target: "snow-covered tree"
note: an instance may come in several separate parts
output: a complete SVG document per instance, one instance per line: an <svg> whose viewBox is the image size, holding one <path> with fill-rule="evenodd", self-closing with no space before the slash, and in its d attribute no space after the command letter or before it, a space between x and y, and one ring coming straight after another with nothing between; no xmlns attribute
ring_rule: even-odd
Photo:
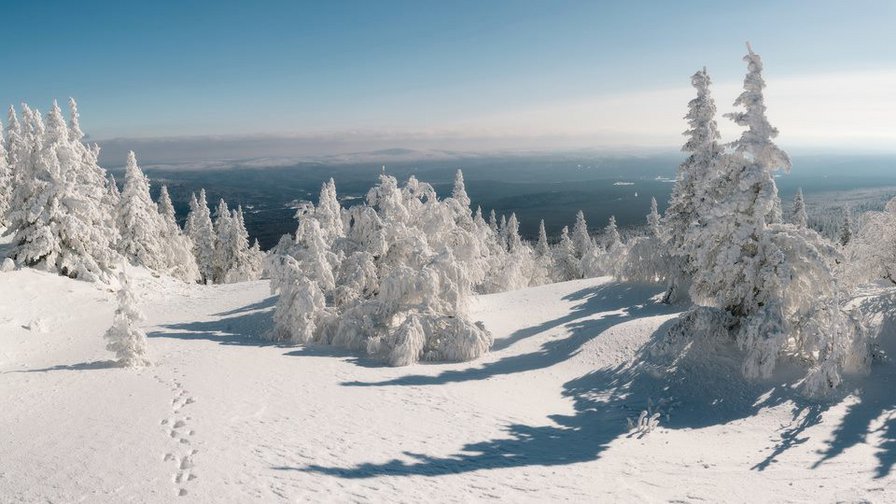
<svg viewBox="0 0 896 504"><path fill-rule="evenodd" d="M697 96L689 102L686 117L690 128L683 133L688 137L681 151L688 153L688 157L678 168L675 185L664 218L664 245L670 258L665 302L677 302L687 297L691 279L695 272L696 244L688 240L692 226L703 226L709 217L707 205L711 204L712 184L718 179L716 175L722 152L719 142L720 136L715 119L716 107L710 91L711 80L705 67L691 77L692 86L697 90Z"/></svg>
<svg viewBox="0 0 896 504"><path fill-rule="evenodd" d="M544 220L542 219L539 225L539 235L535 250L539 257L550 255L550 246L548 243L545 226Z"/></svg>
<svg viewBox="0 0 896 504"><path fill-rule="evenodd" d="M15 160L15 182L9 215L9 228L15 233L14 246L10 254L19 264L55 271L68 276L89 280L105 280L115 258L109 242L117 236L103 203L105 173L93 163L96 150L89 149L71 134L58 105L54 102L46 122L42 121L40 114L23 104L23 126L10 128L9 158Z"/></svg>
<svg viewBox="0 0 896 504"><path fill-rule="evenodd" d="M647 216L647 220L648 230L651 236L655 237L659 237L661 233L660 226L661 228L661 217L659 213L656 198L652 196L651 201L651 205L650 212Z"/></svg>
<svg viewBox="0 0 896 504"><path fill-rule="evenodd" d="M276 270L280 272L279 281L279 294L274 313L274 328L269 338L273 340L301 344L309 343L318 340L328 315L324 294L317 282L305 276L299 263L293 258L287 255L280 255L276 260L282 263Z"/></svg>
<svg viewBox="0 0 896 504"><path fill-rule="evenodd" d="M802 228L808 227L808 217L806 212L804 199L802 190L800 187L794 197L791 219L791 222L795 225Z"/></svg>
<svg viewBox="0 0 896 504"><path fill-rule="evenodd" d="M512 213L510 218L505 226L506 232L505 232L508 251L512 253L513 252L520 249L523 245L519 230L519 222L515 213Z"/></svg>
<svg viewBox="0 0 896 504"><path fill-rule="evenodd" d="M553 252L554 258L555 272L553 276L556 281L566 281L574 279L582 278L582 275L580 263L575 254L575 245L570 237L568 227L564 226L561 231L560 239Z"/></svg>
<svg viewBox="0 0 896 504"><path fill-rule="evenodd" d="M457 170L451 197L457 202L460 208L469 210L471 203L471 201L466 191L462 170Z"/></svg>
<svg viewBox="0 0 896 504"><path fill-rule="evenodd" d="M621 244L622 240L617 227L615 216L611 215L608 220L607 226L605 226L603 234L604 246L608 251L612 248Z"/></svg>
<svg viewBox="0 0 896 504"><path fill-rule="evenodd" d="M884 211L872 211L862 214L861 224L854 236L849 232L850 238L845 245L845 251L848 259L845 265L845 278L852 286L879 279L883 279L890 283L896 285L896 198L892 198L887 204Z"/></svg>
<svg viewBox="0 0 896 504"><path fill-rule="evenodd" d="M164 272L166 264L163 249L165 245L161 241L163 224L156 205L152 200L150 194L150 183L137 164L136 156L132 150L128 155L125 176L125 180L117 213L118 228L121 235L117 248L132 264L145 266L150 269Z"/></svg>
<svg viewBox="0 0 896 504"><path fill-rule="evenodd" d="M145 334L138 324L143 320L143 314L137 309L137 304L131 289L128 277L122 272L119 276L120 288L117 295L118 306L115 312L112 325L106 332L104 336L107 341L107 350L115 353L119 365L123 367L140 367L152 364L147 357L147 342Z"/></svg>
<svg viewBox="0 0 896 504"><path fill-rule="evenodd" d="M394 177L382 175L378 184L368 192L366 203L348 209L344 237L328 244L315 208L307 208L300 215L295 240L282 240L268 260L273 288L280 292L281 299L275 311L276 327L273 337L294 342L321 342L363 351L394 365L404 365L423 360L468 360L483 354L491 344L491 336L481 326L470 321L466 312L473 284L483 280L481 229L470 216L469 207L453 197L439 201L432 186L412 178L401 188Z"/></svg>
<svg viewBox="0 0 896 504"><path fill-rule="evenodd" d="M593 248L593 243L588 231L587 223L583 212L579 210L576 216L576 221L573 227L571 238L574 244L576 257L580 260L587 255Z"/></svg>
<svg viewBox="0 0 896 504"><path fill-rule="evenodd" d="M195 282L200 280L200 274L196 260L193 254L193 244L189 236L185 235L177 223L175 211L166 186L162 185L158 203L158 208L162 221L160 240L163 245L162 253L166 255L166 262L171 275L188 282Z"/></svg>
<svg viewBox="0 0 896 504"><path fill-rule="evenodd" d="M848 245L852 238L852 216L849 207L844 207L842 219L838 239L841 246L845 246Z"/></svg>
<svg viewBox="0 0 896 504"><path fill-rule="evenodd" d="M241 207L233 211L229 210L225 201L221 199L218 206L214 225L216 238L214 247L213 266L215 281L219 283L233 283L257 279L256 260L251 254L248 236Z"/></svg>
<svg viewBox="0 0 896 504"><path fill-rule="evenodd" d="M744 106L744 111L727 115L747 129L718 164L719 171L702 182L711 205L700 213L700 225L690 227L685 239L697 246L694 255L695 271L690 297L706 307L722 311L730 322L723 328L716 328L718 334L729 332L745 353L743 370L748 377L769 376L781 355L793 355L812 366L806 382L810 392L821 393L839 383L842 370L860 366L865 356L861 327L851 315L842 308L838 284L831 268L838 252L814 231L781 222L780 203L773 175L774 170L790 168L789 157L771 141L778 133L766 120L760 58L748 46L748 72L744 82L744 90L734 104ZM686 316L681 319L683 324L693 323L693 317ZM688 332L694 327L674 329Z"/></svg>
<svg viewBox="0 0 896 504"><path fill-rule="evenodd" d="M192 250L200 272L200 282L205 283L214 282L215 278L214 262L215 246L215 234L210 212L207 201L205 190L201 188L198 200L193 193L189 204L190 210L185 225L185 231L192 243Z"/></svg>
<svg viewBox="0 0 896 504"><path fill-rule="evenodd" d="M14 186L14 182L12 168L9 163L4 138L5 137L2 123L0 123L0 226L5 226L12 198L12 190Z"/></svg>
<svg viewBox="0 0 896 504"><path fill-rule="evenodd" d="M342 217L342 208L338 201L336 189L334 180L332 178L322 186L319 198L318 204L315 208L315 216L328 243L332 243L332 241L345 235Z"/></svg>

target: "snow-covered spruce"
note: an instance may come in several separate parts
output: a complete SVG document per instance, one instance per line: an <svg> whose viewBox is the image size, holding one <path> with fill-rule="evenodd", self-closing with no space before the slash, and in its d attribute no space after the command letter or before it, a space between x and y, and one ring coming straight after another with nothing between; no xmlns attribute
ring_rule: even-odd
<svg viewBox="0 0 896 504"><path fill-rule="evenodd" d="M198 199L195 194L191 194L189 205L190 210L185 223L185 232L191 241L193 254L199 270L201 283L206 284L214 282L214 259L215 241L214 230L205 190L201 188Z"/></svg>
<svg viewBox="0 0 896 504"><path fill-rule="evenodd" d="M187 282L194 282L199 280L199 271L192 254L187 253L192 247L184 238L173 218L173 208L162 210L170 213L171 222L166 222L159 208L151 199L149 180L138 166L135 153L131 151L128 155L124 186L117 211L117 219L120 236L117 249L132 264L142 266L157 272L168 274ZM170 206L170 199L166 204Z"/></svg>
<svg viewBox="0 0 896 504"><path fill-rule="evenodd" d="M802 188L798 188L797 192L795 195L791 215L791 223L802 228L808 227L808 216L806 211Z"/></svg>
<svg viewBox="0 0 896 504"><path fill-rule="evenodd" d="M4 144L14 186L9 203L9 214L5 219L15 236L10 256L19 264L60 273L71 277L89 280L106 280L116 256L110 244L118 236L105 195L105 173L96 163L98 148L83 144L78 120L77 105L71 100L71 122L67 124L58 105L54 103L44 122L39 112L23 104L21 124L11 109Z"/></svg>
<svg viewBox="0 0 896 504"><path fill-rule="evenodd" d="M709 216L704 206L711 202L705 197L712 188L707 182L718 179L715 172L722 150L718 142L720 138L715 118L716 107L710 91L711 80L705 67L691 76L691 84L697 91L697 96L689 102L686 117L690 128L684 133L688 138L681 150L689 156L679 165L674 188L662 223L666 231L663 237L666 250L669 256L669 269L667 273L667 289L664 302L679 302L687 299L691 280L696 268L688 239L690 227L704 225L700 220L701 215Z"/></svg>
<svg viewBox="0 0 896 504"><path fill-rule="evenodd" d="M781 222L780 202L772 172L779 169L790 170L790 158L771 141L778 134L766 118L762 90L765 85L761 75L762 64L758 55L750 49L745 59L749 66L743 91L734 104L744 106L744 111L727 115L738 124L747 128L727 153L720 153L711 162L713 167L704 178L698 178L696 192L713 204L697 208L696 225L690 225L684 235L685 251L695 268L690 295L698 304L725 312L728 322L715 333L729 334L745 352L744 372L747 377L769 376L780 356L791 356L807 363L811 369L805 381L806 390L812 394L822 394L841 383L843 371L858 371L865 365L867 354L862 329L856 318L842 308L840 288L831 265L839 259L837 249L814 231ZM684 315L673 332L688 334L694 321L702 318Z"/></svg>
<svg viewBox="0 0 896 504"><path fill-rule="evenodd" d="M115 353L119 365L123 367L139 367L151 364L147 356L147 344L145 332L139 328L138 323L143 320L143 315L138 309L126 273L120 273L118 278L121 285L117 295L118 306L115 312L112 325L106 332L104 337L107 341L107 350Z"/></svg>

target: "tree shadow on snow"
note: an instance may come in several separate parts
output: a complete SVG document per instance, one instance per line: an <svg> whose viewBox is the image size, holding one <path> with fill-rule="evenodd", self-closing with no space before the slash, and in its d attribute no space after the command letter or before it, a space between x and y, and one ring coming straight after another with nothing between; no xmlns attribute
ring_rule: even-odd
<svg viewBox="0 0 896 504"><path fill-rule="evenodd" d="M875 455L878 460L875 477L880 478L889 476L896 461L896 395L893 391L893 387L896 382L896 368L892 359L896 356L896 293L890 293L865 299L860 305L861 312L875 315L875 339L879 349L886 357L883 362L876 362L872 365L870 374L862 383L862 387L855 389L856 401L847 407L847 412L827 442L827 449L821 453L822 457L812 466L814 468L842 454L849 448L859 444L866 444L870 433L877 433L881 439ZM874 429L874 424L879 422L880 426Z"/></svg>
<svg viewBox="0 0 896 504"><path fill-rule="evenodd" d="M340 358L346 361L361 367L372 368L378 368L389 367L384 361L336 346L320 344L309 344L298 347L291 351L284 354L285 356L289 356L309 358L319 357L332 358Z"/></svg>
<svg viewBox="0 0 896 504"><path fill-rule="evenodd" d="M626 419L635 419L648 407L659 413L662 429L697 429L719 425L754 416L762 409L778 406L790 406L793 420L779 432L780 438L768 455L749 469L762 471L774 464L782 454L805 443L809 437L809 430L820 423L825 412L848 396L849 385L825 401L813 401L803 396L798 388L805 371L795 363L782 359L772 379L749 381L742 377L743 354L733 344L721 342L689 343L670 351L666 335L674 320L664 323L639 350L632 361L615 368L599 369L564 384L562 394L572 400L575 412L571 415L551 415L552 425L509 424L503 437L465 444L457 453L443 457L403 451L404 460L394 459L385 463L363 463L353 467L329 467L314 465L303 467L275 467L279 470L296 470L353 479L383 476L442 475L490 469L532 466L555 466L597 460L615 439L639 435L629 431ZM895 375L892 364L874 366L871 378L862 383L881 382L858 393L858 402L850 407L815 467L856 444L863 443L875 420L885 417L878 454L877 478L889 475L896 459L896 397L886 389ZM538 366L531 366L531 356L512 365L499 361L479 369L443 374L429 381L413 376L412 384L433 384L483 378L501 372L515 372L549 364L581 347L581 338L595 337L615 323L632 316L582 322L560 346L545 345ZM383 384L407 384L401 378Z"/></svg>
<svg viewBox="0 0 896 504"><path fill-rule="evenodd" d="M657 329L652 340L637 352L643 357L634 363L594 371L565 383L562 394L572 400L575 413L571 415L550 415L551 425L510 424L505 429L504 437L467 444L456 453L443 458L404 451L405 460L396 459L381 464L365 463L352 467L328 467L313 465L298 468L275 467L280 470L297 470L330 475L349 479L377 477L382 475L403 476L417 475L434 476L490 469L532 466L557 466L597 460L613 441L628 434L627 418L636 418L648 405L648 399L653 399L662 409L673 409L675 403L663 402L668 397L682 397L682 403L689 404L698 397L703 408L695 407L695 411L674 409L663 422L665 428L696 428L753 414L760 406L745 393L735 394L732 402L711 404L707 399L714 393L722 393L733 386L720 380L693 380L696 371L680 365L684 372L660 373L661 367L670 365L667 361L649 358L658 339L667 332L671 321ZM593 338L609 325L578 324L576 331L591 332Z"/></svg>
<svg viewBox="0 0 896 504"><path fill-rule="evenodd" d="M449 370L436 375L408 375L381 382L344 382L344 386L407 386L440 385L448 383L488 379L495 376L512 374L551 367L577 354L583 345L614 325L645 317L674 313L680 309L649 300L662 292L657 286L611 283L583 289L564 297L565 301L583 301L565 315L515 332L509 336L495 342L491 351L499 352L522 340L565 326L570 334L564 338L547 341L537 351L504 357L497 360L461 370Z"/></svg>
<svg viewBox="0 0 896 504"><path fill-rule="evenodd" d="M46 368L19 370L7 371L7 373L30 373L56 371L73 371L88 370L109 369L121 367L116 360L103 360L101 361L95 361L66 365L58 365Z"/></svg>
<svg viewBox="0 0 896 504"><path fill-rule="evenodd" d="M214 314L214 316L225 317L242 314L249 312L261 310L272 309L276 303L277 299L277 296L269 296L269 297L261 301L235 309Z"/></svg>
<svg viewBox="0 0 896 504"><path fill-rule="evenodd" d="M234 310L213 315L223 317L215 320L180 323L160 326L161 330L151 332L146 335L151 338L170 338L186 340L205 340L217 342L224 345L259 346L276 346L276 343L261 338L272 326L272 311L275 298L272 297L260 302Z"/></svg>

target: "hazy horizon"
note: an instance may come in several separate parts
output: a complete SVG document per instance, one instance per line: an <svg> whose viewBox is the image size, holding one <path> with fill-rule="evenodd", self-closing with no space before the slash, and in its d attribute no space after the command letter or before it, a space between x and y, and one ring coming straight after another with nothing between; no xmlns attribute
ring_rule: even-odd
<svg viewBox="0 0 896 504"><path fill-rule="evenodd" d="M84 130L115 154L132 149L149 161L179 161L276 156L319 156L399 148L475 152L587 149L634 152L678 149L686 125L682 117L693 94L689 78L705 65L713 79L719 126L725 140L733 140L740 130L724 117L743 85L745 40L763 57L769 120L781 131L778 141L785 149L896 152L896 128L888 113L896 108L896 58L890 49L894 3L881 1L850 3L820 1L807 11L800 2L696 2L682 5L651 1L623 5L529 0L508 2L458 2L446 5L431 2L337 3L269 2L262 8L229 1L165 5L125 5L103 0L84 7L53 5L54 16L44 16L43 5L20 2L5 8L9 38L31 40L10 53L7 62L16 78L0 80L0 103L27 103L42 110L73 95L80 103ZM43 37L28 37L34 19L43 19Z"/></svg>

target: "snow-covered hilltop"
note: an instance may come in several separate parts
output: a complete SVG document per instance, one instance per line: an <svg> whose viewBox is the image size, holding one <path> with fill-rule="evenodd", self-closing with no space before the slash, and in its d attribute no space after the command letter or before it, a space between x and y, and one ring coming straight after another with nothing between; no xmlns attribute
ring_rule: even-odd
<svg viewBox="0 0 896 504"><path fill-rule="evenodd" d="M0 292L0 392L13 406L1 408L0 494L12 502L166 502L181 494L190 502L440 501L463 502L493 499L516 502L575 501L854 501L887 502L896 497L892 478L893 438L888 412L895 406L888 386L896 371L891 363L874 365L868 379L851 384L858 392L833 402L806 402L798 393L771 380L747 382L740 376L737 354L723 348L709 360L693 352L677 363L650 356L681 309L661 304L662 288L619 283L605 277L556 284L473 298L469 316L489 327L496 341L490 353L475 362L394 368L332 347L284 348L261 338L273 325L273 299L266 281L214 286L188 285L131 269L135 295L144 314L152 366L129 372L114 367L99 335L111 324L115 302L111 293L90 284L27 269L2 275L13 287ZM659 425L646 434L628 428L647 408L659 413ZM891 303L893 293L872 297L874 303ZM789 368L775 378L799 376Z"/></svg>
<svg viewBox="0 0 896 504"><path fill-rule="evenodd" d="M721 144L706 68L691 76L697 97L688 104L685 152L669 207L662 216L654 199L641 234L621 233L614 217L594 237L583 212L552 241L541 224L536 244L521 238L518 218L474 210L460 170L450 195L440 199L432 185L413 177L402 183L384 171L363 202L344 209L332 179L323 183L318 201L298 207L296 231L267 253L250 244L242 210L220 200L212 213L204 189L193 194L183 230L164 185L156 201L132 151L121 190L97 163L98 149L85 143L74 101L67 122L56 103L45 117L23 104L21 121L11 108L0 154L0 211L5 259L0 271L0 391L10 400L0 414L0 496L19 502L167 502L174 495L198 502L288 501L465 501L495 498L516 501L893 500L896 440L891 393L896 254L896 201L860 217L856 230L847 211L837 244L810 228L801 191L785 217L773 174L791 169L790 157L773 142L778 133L766 117L762 60L748 47L745 87L728 117L745 129L737 140Z"/></svg>

